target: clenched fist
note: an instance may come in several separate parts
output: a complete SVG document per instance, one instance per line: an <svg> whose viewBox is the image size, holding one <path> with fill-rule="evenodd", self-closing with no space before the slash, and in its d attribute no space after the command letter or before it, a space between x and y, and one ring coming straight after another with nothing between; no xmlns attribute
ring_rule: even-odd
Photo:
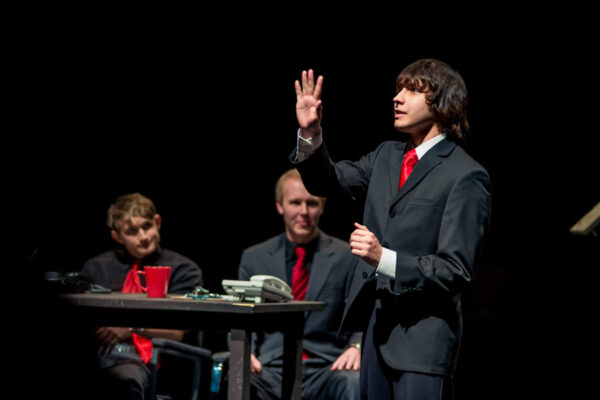
<svg viewBox="0 0 600 400"><path fill-rule="evenodd" d="M376 236L371 232L365 226L355 223L356 230L350 235L350 246L352 254L356 255L360 257L371 266L376 267L379 265L383 250Z"/></svg>

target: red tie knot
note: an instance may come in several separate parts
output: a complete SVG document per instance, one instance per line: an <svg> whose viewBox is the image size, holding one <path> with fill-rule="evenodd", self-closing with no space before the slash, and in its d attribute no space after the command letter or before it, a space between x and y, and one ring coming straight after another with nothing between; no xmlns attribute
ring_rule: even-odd
<svg viewBox="0 0 600 400"><path fill-rule="evenodd" d="M296 256L296 258L302 262L304 259L306 255L306 248L300 245L299 245L295 248L294 252Z"/></svg>
<svg viewBox="0 0 600 400"><path fill-rule="evenodd" d="M409 150L405 155L403 163L409 166L414 166L418 161L418 157L416 153L416 151L413 147L413 149Z"/></svg>

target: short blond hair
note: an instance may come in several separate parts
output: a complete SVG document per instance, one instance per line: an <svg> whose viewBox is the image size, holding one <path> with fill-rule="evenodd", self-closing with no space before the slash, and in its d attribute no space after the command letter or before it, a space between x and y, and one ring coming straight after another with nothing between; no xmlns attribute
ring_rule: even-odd
<svg viewBox="0 0 600 400"><path fill-rule="evenodd" d="M285 182L289 179L297 179L303 182L299 171L295 168L288 170L281 175L278 179L275 186L275 200L280 203L284 202L283 201L283 189ZM314 196L319 198L324 205L326 199L324 197Z"/></svg>
<svg viewBox="0 0 600 400"><path fill-rule="evenodd" d="M117 221L130 222L132 217L152 218L158 213L152 200L139 193L120 195L109 208L107 214L107 226L112 230L118 231Z"/></svg>

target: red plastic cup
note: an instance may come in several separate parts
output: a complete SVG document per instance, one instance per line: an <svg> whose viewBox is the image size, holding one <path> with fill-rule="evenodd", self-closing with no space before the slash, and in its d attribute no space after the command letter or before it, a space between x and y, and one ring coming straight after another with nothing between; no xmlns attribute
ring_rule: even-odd
<svg viewBox="0 0 600 400"><path fill-rule="evenodd" d="M140 285L145 293L146 292L148 297L159 298L163 298L167 296L171 270L171 266L144 266L144 271L138 271L138 274L144 275L146 279L146 286Z"/></svg>

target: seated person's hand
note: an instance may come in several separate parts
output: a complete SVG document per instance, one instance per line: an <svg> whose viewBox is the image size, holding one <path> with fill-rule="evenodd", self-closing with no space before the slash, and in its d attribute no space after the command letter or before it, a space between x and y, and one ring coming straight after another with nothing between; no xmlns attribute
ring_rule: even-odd
<svg viewBox="0 0 600 400"><path fill-rule="evenodd" d="M360 367L361 355L360 350L355 347L350 347L345 350L331 366L330 370L350 370L359 371Z"/></svg>
<svg viewBox="0 0 600 400"><path fill-rule="evenodd" d="M250 360L251 366L250 364L251 372L251 373L258 374L262 371L262 365L260 361L256 358L254 354L251 354Z"/></svg>
<svg viewBox="0 0 600 400"><path fill-rule="evenodd" d="M125 342L131 339L131 329L127 328L119 327L102 327L97 329L95 333L95 337L98 342L102 348L104 354L110 353L118 343Z"/></svg>

